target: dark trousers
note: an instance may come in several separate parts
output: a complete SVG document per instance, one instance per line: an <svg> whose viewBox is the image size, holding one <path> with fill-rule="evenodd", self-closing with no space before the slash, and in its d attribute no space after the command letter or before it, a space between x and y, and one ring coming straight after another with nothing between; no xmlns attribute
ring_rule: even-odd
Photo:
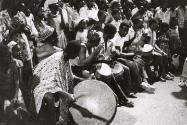
<svg viewBox="0 0 187 125"><path fill-rule="evenodd" d="M139 69L137 65L134 61L132 61L125 59L120 58L119 60L118 58L118 61L128 67L129 67L130 71L130 76L132 80L131 83L132 87L130 88L134 89L139 88L141 83L142 83L142 79L140 74Z"/></svg>
<svg viewBox="0 0 187 125"><path fill-rule="evenodd" d="M159 75L161 76L165 76L168 71L168 57L167 56L159 55L153 55L154 61L154 69L155 71L159 71Z"/></svg>
<svg viewBox="0 0 187 125"><path fill-rule="evenodd" d="M182 47L180 52L179 65L179 72L182 73L183 67L185 60L185 59L187 56L187 37L186 32L187 34L187 29L183 28L179 28L179 35L182 43Z"/></svg>
<svg viewBox="0 0 187 125"><path fill-rule="evenodd" d="M24 62L24 66L22 70L22 71L21 75L22 73L22 81L20 85L20 86L22 93L25 104L27 109L28 109L30 104L30 100L31 92L30 94L31 89L31 85L29 85L31 76L32 76L32 70L31 61L29 60L30 61L26 61Z"/></svg>

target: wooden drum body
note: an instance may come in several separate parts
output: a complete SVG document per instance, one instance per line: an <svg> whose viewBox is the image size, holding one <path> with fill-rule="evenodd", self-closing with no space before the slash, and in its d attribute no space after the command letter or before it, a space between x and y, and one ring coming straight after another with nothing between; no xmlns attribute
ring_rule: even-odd
<svg viewBox="0 0 187 125"><path fill-rule="evenodd" d="M108 65L104 63L100 63L96 65L96 69L97 69L95 73L95 76L97 80L102 81L108 84L110 84L111 81L112 71L109 65Z"/></svg>
<svg viewBox="0 0 187 125"><path fill-rule="evenodd" d="M124 75L122 74L124 74L124 70L121 64L116 62L115 61L114 66L110 67L112 68L112 72L114 76L116 81L119 82L120 82L124 79Z"/></svg>
<svg viewBox="0 0 187 125"><path fill-rule="evenodd" d="M75 123L79 125L106 125L110 123L112 121L117 109L117 104L115 96L112 90L104 83L100 81L94 80L85 80L87 81L80 82L74 89L74 94L77 99L75 103L69 109Z"/></svg>

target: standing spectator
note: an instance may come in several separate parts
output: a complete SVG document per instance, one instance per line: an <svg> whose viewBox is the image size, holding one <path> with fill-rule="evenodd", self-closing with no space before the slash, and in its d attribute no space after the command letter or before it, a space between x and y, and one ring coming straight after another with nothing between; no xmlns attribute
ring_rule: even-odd
<svg viewBox="0 0 187 125"><path fill-rule="evenodd" d="M79 40L83 42L87 42L88 29L87 28L87 21L83 19L83 20L80 21L77 27L78 30L76 36L76 40Z"/></svg>
<svg viewBox="0 0 187 125"><path fill-rule="evenodd" d="M65 28L67 24L67 21L64 20L63 14L63 10L61 8L59 12L59 6L56 4L52 4L48 6L50 7L48 8L52 11L51 12L48 16L47 21L48 19L48 25L52 27L56 30L58 37L58 47L63 48L61 49L65 49L65 48L67 44L67 40L64 32L66 31Z"/></svg>

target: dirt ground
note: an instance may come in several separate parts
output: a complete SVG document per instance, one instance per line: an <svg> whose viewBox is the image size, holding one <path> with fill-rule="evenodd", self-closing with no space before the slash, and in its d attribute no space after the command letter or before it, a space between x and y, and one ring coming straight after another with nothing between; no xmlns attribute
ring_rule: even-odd
<svg viewBox="0 0 187 125"><path fill-rule="evenodd" d="M156 88L155 94L142 93L138 93L137 96L138 98L134 99L130 99L135 103L135 107L133 108L119 107L117 111L117 113L111 125L187 125L187 87L180 88L177 84L179 80L178 76L173 80L175 81L159 82L155 83L154 85L157 89Z"/></svg>

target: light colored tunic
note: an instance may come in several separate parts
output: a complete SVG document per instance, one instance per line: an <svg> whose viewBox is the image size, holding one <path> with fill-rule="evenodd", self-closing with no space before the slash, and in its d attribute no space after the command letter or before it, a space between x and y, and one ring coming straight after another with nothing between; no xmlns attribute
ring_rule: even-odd
<svg viewBox="0 0 187 125"><path fill-rule="evenodd" d="M43 98L45 94L49 92L51 93L55 93L61 91L69 92L72 87L73 79L73 75L71 71L71 69L69 61L65 62L64 59L63 52L58 52L40 62L36 67L34 71L34 78L38 84L35 88L33 92L34 94L36 108L36 112L39 113L42 103Z"/></svg>

